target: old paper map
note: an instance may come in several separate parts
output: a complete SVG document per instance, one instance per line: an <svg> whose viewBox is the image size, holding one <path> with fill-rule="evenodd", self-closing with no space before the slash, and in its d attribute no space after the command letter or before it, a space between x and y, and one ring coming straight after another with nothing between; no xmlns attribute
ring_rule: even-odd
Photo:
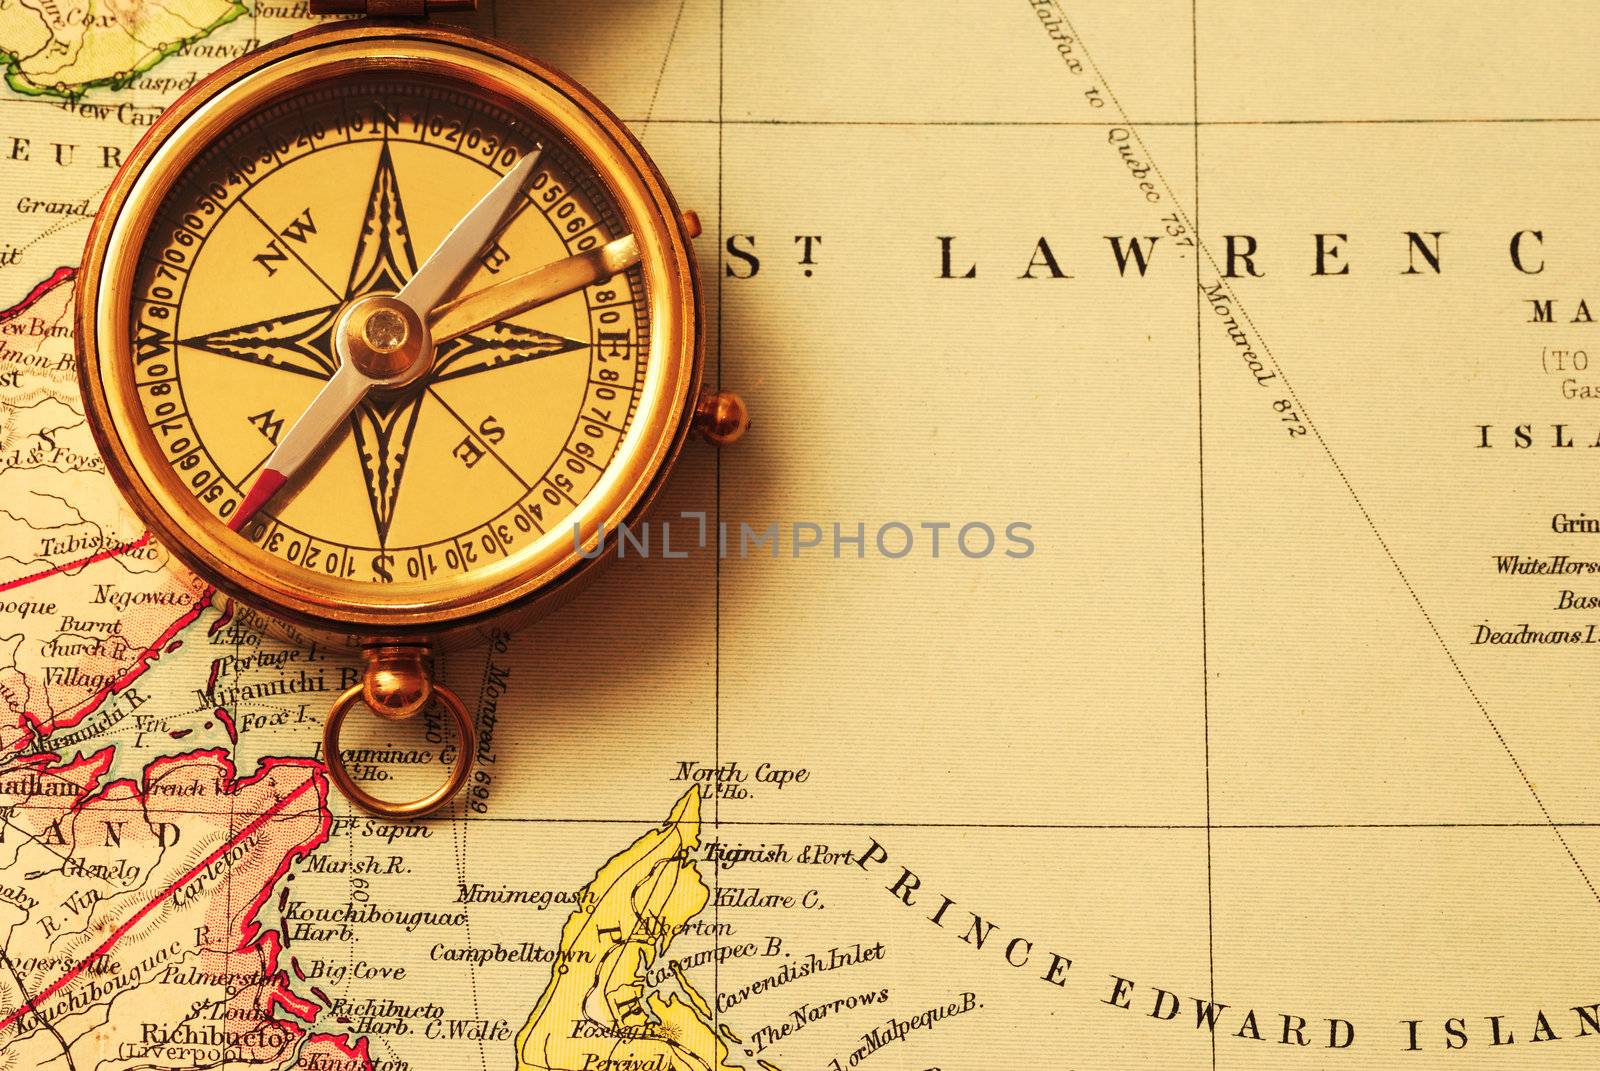
<svg viewBox="0 0 1600 1071"><path fill-rule="evenodd" d="M1590 1069L1600 1065L1600 765L1590 662L1600 656L1600 293L1597 282L1600 9L1591 4L1001 0L641 0L612 4L489 0L470 22L568 70L627 118L707 232L699 241L713 376L750 400L756 427L723 455L693 444L651 521L676 551L620 561L579 602L539 625L445 659L483 734L470 792L441 820L396 826L355 813L331 787L319 751L322 713L354 671L341 657L276 642L172 564L121 504L92 445L75 384L70 313L87 226L117 166L166 104L229 58L317 21L291 0L0 0L0 658L0 1070L971 1071ZM350 760L380 793L438 781L454 743L434 724L352 740Z"/></svg>

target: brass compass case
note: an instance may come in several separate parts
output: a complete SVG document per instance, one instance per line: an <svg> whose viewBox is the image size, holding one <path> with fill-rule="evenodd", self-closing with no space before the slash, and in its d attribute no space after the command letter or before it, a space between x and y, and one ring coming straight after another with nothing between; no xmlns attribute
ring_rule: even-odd
<svg viewBox="0 0 1600 1071"><path fill-rule="evenodd" d="M357 644L448 641L515 624L559 606L592 571L602 534L637 518L650 502L694 422L703 358L691 227L642 148L616 117L582 87L538 62L474 36L421 24L349 23L309 31L242 58L199 86L164 115L130 157L112 186L92 232L82 273L77 315L80 376L92 428L113 477L159 541L226 595L309 633ZM204 244L214 220L200 218L186 240L184 220L161 220L164 203L208 148L276 103L323 90L352 92L385 80L425 87L422 92L478 98L559 143L571 167L592 173L596 201L609 199L620 218L604 228L597 208L586 221L597 235L619 229L638 239L639 263L616 278L632 297L630 314L640 326L635 364L645 365L613 424L619 431L609 461L582 495L567 486L560 523L507 529L473 552L477 566L445 569L421 556L412 575L385 582L351 578L358 555L375 548L345 549L336 570L301 565L265 550L262 527L250 542L228 530L224 511L243 497L248 476L197 463L213 481L197 492L201 477L175 464L169 435L156 431L150 376L140 367L138 335L160 311L149 292L135 291L159 227L172 225L180 243ZM223 214L244 196L223 186L203 214ZM348 183L364 186L372 177L351 174ZM272 256L294 251L286 239Z"/></svg>
<svg viewBox="0 0 1600 1071"><path fill-rule="evenodd" d="M310 30L242 58L199 85L160 118L120 171L95 222L81 275L77 311L79 374L90 424L111 475L157 539L228 599L263 612L290 640L362 649L367 673L332 704L323 739L329 771L343 793L365 809L390 818L421 817L445 805L466 783L476 752L475 724L458 696L433 680L429 659L435 644L470 640L556 609L605 561L606 534L639 520L695 425L716 445L736 440L748 421L736 395L699 396L703 362L692 214L681 213L658 172L622 122L579 86L549 67L472 35L417 24L357 22ZM386 719L411 718L437 700L460 734L448 782L422 799L397 803L368 795L345 768L339 732L361 702Z"/></svg>

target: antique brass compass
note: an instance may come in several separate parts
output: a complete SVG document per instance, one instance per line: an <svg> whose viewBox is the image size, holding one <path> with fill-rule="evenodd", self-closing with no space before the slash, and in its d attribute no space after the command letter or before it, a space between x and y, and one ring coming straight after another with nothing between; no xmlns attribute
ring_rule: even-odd
<svg viewBox="0 0 1600 1071"><path fill-rule="evenodd" d="M702 356L692 214L681 213L657 170L618 119L577 84L547 67L480 37L401 19L336 23L248 54L199 85L163 116L120 171L91 232L78 305L79 368L91 424L112 475L157 538L226 597L264 612L294 638L334 638L366 652L365 681L336 700L325 727L325 759L338 786L362 807L389 817L424 816L448 802L467 780L475 749L472 717L430 671L434 645L469 640L556 608L593 570L603 535L643 512L694 426L718 444L736 439L748 421L735 395L700 395ZM461 746L447 783L425 798L403 804L376 798L354 782L340 755L341 725L362 701L385 718L410 718L437 701L454 717ZM403 16L473 6L470 0L313 0L314 12Z"/></svg>

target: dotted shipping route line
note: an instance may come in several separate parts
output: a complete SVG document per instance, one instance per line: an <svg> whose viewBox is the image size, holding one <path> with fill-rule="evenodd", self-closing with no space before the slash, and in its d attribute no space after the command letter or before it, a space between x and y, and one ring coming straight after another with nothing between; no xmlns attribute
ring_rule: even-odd
<svg viewBox="0 0 1600 1071"><path fill-rule="evenodd" d="M1255 334L1260 347L1297 407L1304 424L1308 427L1429 628L1454 671L1497 740L1564 851L1598 905L1600 892L1571 848L1538 791L1473 685L1360 497L1266 341L1222 273L1218 263L1143 140L1138 127L1132 121L1059 0L1050 0L1065 26L1077 42L1088 65L1115 108L1121 125L1129 130L1177 212L1194 236L1196 251L1206 257L1233 306ZM1199 130L1198 113L1193 124Z"/></svg>
<svg viewBox="0 0 1600 1071"><path fill-rule="evenodd" d="M60 574L87 567L146 547L151 541L150 533L146 533L140 539L105 550L89 556L0 584L0 593L4 593Z"/></svg>
<svg viewBox="0 0 1600 1071"><path fill-rule="evenodd" d="M684 12L687 6L687 0L680 0L668 38L649 102L643 120L635 124L630 122L630 126L637 126L641 139L646 133L654 115L660 92L677 39Z"/></svg>
<svg viewBox="0 0 1600 1071"><path fill-rule="evenodd" d="M458 883L464 890L468 883L468 841L471 830L470 822L472 817L467 795L463 793L457 797L458 813L452 824L451 844L454 856ZM491 642L485 651L485 661L476 704L473 709L473 719L481 742L483 729L481 722L496 646ZM468 957L467 966L474 1019L481 1016L476 959ZM472 931L472 912L463 910L466 947L470 951L476 948ZM481 1071L491 1071L485 1040L480 1036L477 1041ZM437 665L437 675L443 679L445 669L442 658Z"/></svg>

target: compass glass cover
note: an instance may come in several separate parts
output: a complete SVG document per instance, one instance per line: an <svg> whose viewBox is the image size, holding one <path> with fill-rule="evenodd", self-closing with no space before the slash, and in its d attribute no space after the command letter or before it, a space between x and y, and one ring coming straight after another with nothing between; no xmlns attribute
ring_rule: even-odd
<svg viewBox="0 0 1600 1071"><path fill-rule="evenodd" d="M396 293L478 199L526 154L542 144L541 163L512 219L461 289L464 295L628 234L622 211L581 152L541 120L451 82L398 72L312 85L292 92L233 126L198 155L166 193L140 251L131 306L131 372L141 411L163 461L219 525L231 517L276 444L335 372L334 325L345 306L364 295ZM638 268L438 346L431 372L405 388L370 395L310 471L245 527L244 536L275 558L326 578L400 586L478 573L556 539L572 544L571 519L625 447L646 379L652 333L643 273Z"/></svg>

